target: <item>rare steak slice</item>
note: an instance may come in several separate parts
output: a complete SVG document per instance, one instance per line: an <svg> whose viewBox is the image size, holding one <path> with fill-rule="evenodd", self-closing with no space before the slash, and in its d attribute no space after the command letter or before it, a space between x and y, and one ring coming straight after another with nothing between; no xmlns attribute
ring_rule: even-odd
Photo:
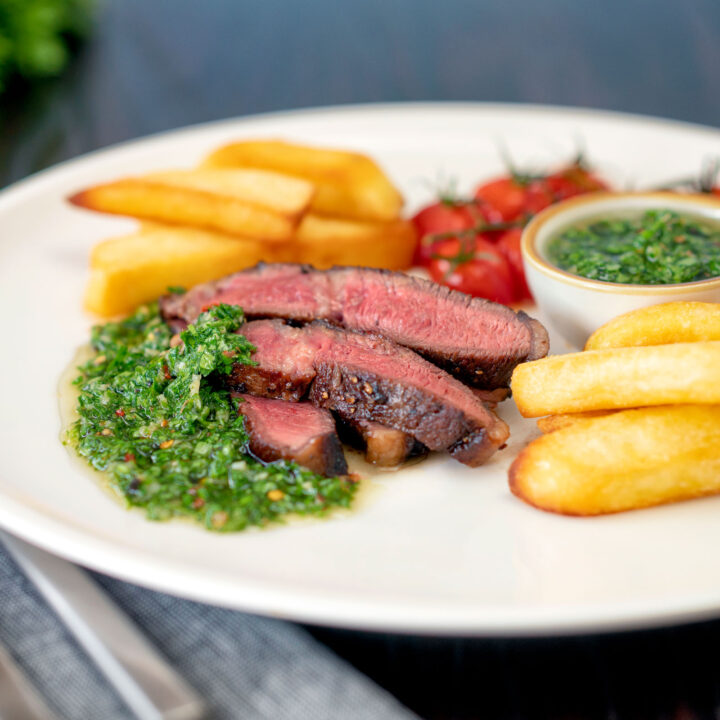
<svg viewBox="0 0 720 720"><path fill-rule="evenodd" d="M377 333L414 350L471 386L490 389L508 385L513 370L518 363L546 356L549 347L547 333L542 325L522 312L517 313L506 306L464 294L427 280L395 272L349 268L335 271L336 285L341 287L342 326Z"/></svg>
<svg viewBox="0 0 720 720"><path fill-rule="evenodd" d="M160 304L164 318L168 321L178 320L184 323L193 323L200 313L212 305L223 303L240 305L248 318L281 318L303 322L309 322L315 319L331 320L339 323L343 317L338 303L333 303L334 289L330 272L317 271L303 265L279 263L260 263L254 267L211 282L199 285L182 295L169 295L161 298Z"/></svg>
<svg viewBox="0 0 720 720"><path fill-rule="evenodd" d="M409 458L424 454L428 450L410 435L399 430L382 425L376 422L359 420L351 422L340 421L339 430L341 438L350 444L364 450L366 461L379 467L396 467Z"/></svg>
<svg viewBox="0 0 720 720"><path fill-rule="evenodd" d="M287 388L292 388L294 397L301 397L301 390L307 390L307 396L314 405L333 411L345 420L376 422L407 434L431 450L447 450L460 461L471 466L479 465L505 443L509 433L507 426L466 386L417 354L380 336L345 330L318 321L297 329L277 320L248 322L241 331L257 349L253 356L256 365L238 365L234 367L231 382L240 390L272 397L288 397Z"/></svg>
<svg viewBox="0 0 720 720"><path fill-rule="evenodd" d="M245 427L248 434L250 451L261 460L270 462L282 459L296 462L300 465L319 474L330 477L347 474L348 469L332 415L327 411L304 402L287 402L282 400L268 399L245 394L233 393L234 397L240 398L239 412L245 416Z"/></svg>
<svg viewBox="0 0 720 720"><path fill-rule="evenodd" d="M195 288L185 295L162 298L161 305L165 318L172 323L194 322L200 312L213 304L226 303L242 306L248 318L281 318L301 323L322 319L347 328L376 333L414 350L473 387L491 389L507 385L513 369L519 363L544 357L548 351L548 336L544 327L526 314L487 300L472 297L427 280L396 272L366 268L342 267L319 271L307 266L292 264L261 264L253 268Z"/></svg>
<svg viewBox="0 0 720 720"><path fill-rule="evenodd" d="M314 361L317 349L310 343L303 341L304 335L281 322L256 321L244 325L241 331L257 349L252 358L258 365L254 366L235 364L231 372L230 384L252 395L298 401L307 395L310 386L315 376Z"/></svg>

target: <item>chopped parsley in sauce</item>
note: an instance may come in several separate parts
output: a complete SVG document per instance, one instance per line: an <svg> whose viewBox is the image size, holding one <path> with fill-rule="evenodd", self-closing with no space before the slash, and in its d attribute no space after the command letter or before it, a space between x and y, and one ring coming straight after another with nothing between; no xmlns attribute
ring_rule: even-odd
<svg viewBox="0 0 720 720"><path fill-rule="evenodd" d="M638 219L602 220L568 230L548 242L547 252L549 260L561 269L585 278L617 283L652 285L684 283L720 276L720 230L671 211L660 210L647 212Z"/></svg>
<svg viewBox="0 0 720 720"><path fill-rule="evenodd" d="M107 474L111 484L131 506L141 507L151 519L162 520L177 516L191 517L213 530L235 531L277 520L286 514L321 515L334 506L348 507L356 487L349 478L324 478L291 462L281 461L265 464L248 454L244 420L223 381L234 363L252 364L253 346L237 331L244 319L240 307L220 305L203 314L177 338L163 321L155 304L141 308L129 318L93 328L91 342L94 354L79 370L78 418L68 430L67 440L94 468Z"/></svg>

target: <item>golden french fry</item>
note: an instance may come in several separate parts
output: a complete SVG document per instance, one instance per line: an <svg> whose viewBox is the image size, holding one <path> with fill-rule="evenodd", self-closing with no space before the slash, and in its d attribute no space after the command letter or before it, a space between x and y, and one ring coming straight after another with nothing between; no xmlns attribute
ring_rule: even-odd
<svg viewBox="0 0 720 720"><path fill-rule="evenodd" d="M720 406L680 405L678 406L632 409L584 421L542 436L529 444L516 458L509 471L510 488L514 494L530 504L548 511L573 515L596 515L640 508L720 493Z"/></svg>
<svg viewBox="0 0 720 720"><path fill-rule="evenodd" d="M512 374L511 385L514 399L522 415L526 417L538 417L551 414L584 412L592 410L617 409L671 404L720 403L720 341L711 341L642 347L603 349L549 357L519 365Z"/></svg>
<svg viewBox="0 0 720 720"><path fill-rule="evenodd" d="M658 345L682 342L713 341L720 340L720 303L688 302L673 302L643 308L620 315L601 327L591 335L586 344L585 350L593 350L602 348Z"/></svg>
<svg viewBox="0 0 720 720"><path fill-rule="evenodd" d="M69 198L73 204L97 211L132 216L140 219L201 228L236 235L274 241L288 240L292 235L299 218L310 203L314 190L312 184L300 179L258 170L215 170L171 171L124 179L90 188Z"/></svg>
<svg viewBox="0 0 720 720"><path fill-rule="evenodd" d="M177 170L156 172L145 174L142 178L147 181L206 192L219 195L240 198L248 203L259 206L290 217L299 215L307 209L314 193L314 186L308 181L264 170L219 168L212 169Z"/></svg>
<svg viewBox="0 0 720 720"><path fill-rule="evenodd" d="M276 259L288 262L304 262L321 269L339 265L358 265L391 269L402 269L410 266L416 242L415 230L410 222L400 220L386 223L374 223L335 219L309 214L301 220L293 241L276 246Z"/></svg>
<svg viewBox="0 0 720 720"><path fill-rule="evenodd" d="M389 221L399 218L403 202L403 198L384 173L372 159L359 153L312 147L274 140L270 141L246 141L233 143L220 148L210 154L203 165L211 167L238 167L266 169L309 180L317 186L317 192L313 199L311 208L314 212L327 215L381 221Z"/></svg>
<svg viewBox="0 0 720 720"><path fill-rule="evenodd" d="M152 301L166 292L169 286L191 287L196 284L217 278L253 265L262 260L272 260L272 245L257 240L232 237L190 228L149 226L134 234L109 239L100 243L92 249L90 263L90 276L85 298L85 308L91 312L106 317L129 312L142 303Z"/></svg>
<svg viewBox="0 0 720 720"><path fill-rule="evenodd" d="M579 422L605 416L617 411L607 410L598 410L579 413L566 413L546 416L538 419L536 423L541 432L546 433L552 432L575 424Z"/></svg>

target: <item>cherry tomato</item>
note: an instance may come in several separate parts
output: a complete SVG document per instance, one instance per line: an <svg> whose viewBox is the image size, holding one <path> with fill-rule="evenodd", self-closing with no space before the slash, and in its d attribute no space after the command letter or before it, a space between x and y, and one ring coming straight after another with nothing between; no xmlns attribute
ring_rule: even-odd
<svg viewBox="0 0 720 720"><path fill-rule="evenodd" d="M434 280L467 293L507 303L531 298L524 272L520 248L521 227L529 218L556 202L584 193L609 189L603 181L576 161L548 175L523 177L515 174L496 178L477 187L473 201L459 203L436 202L421 210L413 219L420 241L414 256L414 264L427 267ZM500 226L493 229L486 227L495 224Z"/></svg>
<svg viewBox="0 0 720 720"><path fill-rule="evenodd" d="M585 193L608 190L609 186L599 178L578 164L572 164L546 177L544 181L547 187L554 197L554 201L559 201Z"/></svg>
<svg viewBox="0 0 720 720"><path fill-rule="evenodd" d="M489 209L492 222L506 222L515 220L523 214L525 202L525 188L509 177L504 177L482 184L476 189L475 198L485 204Z"/></svg>
<svg viewBox="0 0 720 720"><path fill-rule="evenodd" d="M433 280L465 293L508 304L514 301L514 288L512 272L508 262L493 244L482 238L452 238L438 243L435 248L435 256L427 268Z"/></svg>
<svg viewBox="0 0 720 720"><path fill-rule="evenodd" d="M433 247L438 241L433 242L433 235L470 229L483 220L478 213L477 208L472 205L464 204L455 205L444 202L437 202L422 209L412 218L419 240L413 260L413 264L423 266L428 265L434 252Z"/></svg>
<svg viewBox="0 0 720 720"><path fill-rule="evenodd" d="M522 219L524 216L533 215L552 204L553 196L549 189L540 180L531 180L526 183L519 181L512 177L504 177L482 184L476 189L475 198L487 208L486 213L489 222L511 222Z"/></svg>
<svg viewBox="0 0 720 720"><path fill-rule="evenodd" d="M520 243L522 232L522 228L513 228L506 231L501 235L496 244L496 248L504 255L510 267L513 276L514 296L516 301L520 301L532 298L526 279L522 258L521 247Z"/></svg>

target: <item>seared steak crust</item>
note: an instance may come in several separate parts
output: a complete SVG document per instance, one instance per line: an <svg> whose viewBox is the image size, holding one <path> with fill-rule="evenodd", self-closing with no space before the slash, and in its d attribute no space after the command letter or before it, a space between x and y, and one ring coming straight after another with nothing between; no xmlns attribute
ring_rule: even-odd
<svg viewBox="0 0 720 720"><path fill-rule="evenodd" d="M364 421L376 422L407 434L432 450L450 449L461 462L473 466L485 461L508 437L508 427L478 399L470 389L410 350L401 347L382 337L344 330L315 322L301 328L291 327L277 320L249 322L241 331L257 349L253 357L257 365L236 366L231 380L239 389L272 397L288 397L286 386L297 390L307 384L309 400L317 406L331 410L348 422ZM273 383L267 383L267 377L273 377Z"/></svg>
<svg viewBox="0 0 720 720"><path fill-rule="evenodd" d="M344 367L332 364L320 363L317 368L317 374L310 390L309 398L315 405L333 410L343 418L377 422L411 435L432 450L445 450L468 431L467 418L461 410L445 403L439 398L418 388L363 371L357 366ZM372 388L369 393L360 388Z"/></svg>
<svg viewBox="0 0 720 720"><path fill-rule="evenodd" d="M282 318L302 323L322 319L347 328L376 333L414 350L473 387L491 389L507 385L513 369L518 363L543 357L548 353L548 336L542 325L522 312L517 313L505 306L461 293L423 279L392 271L363 268L339 267L320 272L308 266L288 264L261 264L256 267L195 288L185 295L162 298L161 305L164 316L169 322L193 322L202 310L213 304L224 303L241 305L248 318Z"/></svg>
<svg viewBox="0 0 720 720"><path fill-rule="evenodd" d="M232 369L229 382L230 386L240 389L244 392L257 397L274 398L290 402L298 402L306 395L314 376L300 375L292 375L267 367L253 367L236 364Z"/></svg>

